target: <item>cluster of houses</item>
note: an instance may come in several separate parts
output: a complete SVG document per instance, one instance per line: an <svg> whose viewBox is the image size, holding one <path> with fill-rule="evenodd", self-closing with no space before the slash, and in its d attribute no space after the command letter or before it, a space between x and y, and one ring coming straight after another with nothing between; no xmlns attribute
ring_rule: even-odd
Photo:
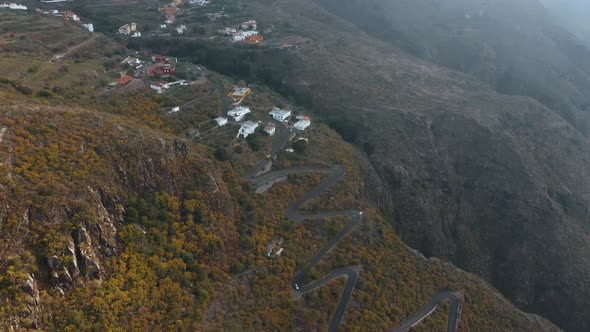
<svg viewBox="0 0 590 332"><path fill-rule="evenodd" d="M152 56L152 60L153 64L147 70L147 76L155 76L168 77L174 75L176 68L177 58L172 58L157 54Z"/></svg>
<svg viewBox="0 0 590 332"><path fill-rule="evenodd" d="M85 29L90 32L94 32L94 25L91 23L82 23L80 16L72 11L66 10L62 11L56 10L46 10L37 8L36 11L41 14L48 15L52 15L58 17L63 17L65 22L73 22L81 25Z"/></svg>
<svg viewBox="0 0 590 332"><path fill-rule="evenodd" d="M229 121L236 122L240 122L244 120L247 114L251 113L250 107L240 106L241 102L252 92L249 88L237 88L228 94L228 96L234 98L235 103L234 104L236 107L227 112L227 117L219 117L215 119L216 124L221 127L226 125ZM251 121L246 121L241 124L236 138L246 138L250 135L254 134L259 126L259 122ZM270 117L279 122L288 123L292 115L291 111L278 108L274 108L269 114ZM306 116L296 116L297 121L293 126L297 130L303 131L311 125L311 119ZM276 133L276 125L270 121L264 128L264 131L271 136Z"/></svg>
<svg viewBox="0 0 590 332"><path fill-rule="evenodd" d="M240 24L236 26L231 27L227 27L219 31L222 35L230 36L232 41L235 42L254 44L258 44L263 42L265 37L257 31L258 26L256 20L250 20Z"/></svg>
<svg viewBox="0 0 590 332"><path fill-rule="evenodd" d="M127 56L121 63L121 67L118 69L132 68L135 72L135 76L144 75L150 77L160 77L164 78L172 76L175 74L177 60L178 59L162 55L157 54L151 56L151 62L148 60L142 60L135 56ZM162 93L174 86L179 85L190 85L186 80L178 80L173 82L159 81L150 82L149 86L157 93ZM127 75L123 75L113 86L120 88L126 86L131 82L133 78Z"/></svg>
<svg viewBox="0 0 590 332"><path fill-rule="evenodd" d="M133 37L134 38L138 38L142 35L140 31L138 31L137 24L133 22L132 22L119 27L118 32L120 34Z"/></svg>
<svg viewBox="0 0 590 332"><path fill-rule="evenodd" d="M4 4L0 4L0 8L6 8L14 10L28 10L28 8L26 6L14 3L2 3Z"/></svg>

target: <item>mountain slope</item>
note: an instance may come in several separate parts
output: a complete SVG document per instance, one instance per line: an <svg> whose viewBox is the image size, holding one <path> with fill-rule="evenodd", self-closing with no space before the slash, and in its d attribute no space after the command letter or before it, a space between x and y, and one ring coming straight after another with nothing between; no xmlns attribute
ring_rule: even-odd
<svg viewBox="0 0 590 332"><path fill-rule="evenodd" d="M89 95L76 96L56 88L52 95L44 93L54 82L45 79L39 88L24 66L18 80L0 80L0 216L0 330L65 330L221 330L324 330L341 293L338 281L295 302L292 296L290 278L320 244L327 242L342 226L342 220L336 219L296 227L285 221L285 208L321 180L320 175L296 176L261 197L250 192L250 184L240 180L245 172L266 155L264 150L255 151L246 142L233 140L236 128L197 127L198 120L222 111L226 87L235 82L210 71L198 86L176 92L186 99L197 100L196 106L172 115L161 110L167 99L145 90L108 92L93 86L94 80L83 81L78 87ZM363 264L363 270L346 312L343 328L350 330L383 330L395 326L415 312L441 288L464 290L461 330L557 331L556 327L542 318L518 310L481 279L438 260L426 259L406 247L376 207L368 199L372 187L383 187L365 157L319 121L307 132L311 144L303 154L280 154L276 167L285 168L305 164L340 164L347 169L347 178L307 207L314 210L360 208L367 212L362 226L336 248L310 273L312 278L341 265ZM253 119L266 119L272 105L289 103L266 87L252 85L253 95L244 103L253 109ZM416 328L430 332L446 325L445 305ZM285 254L272 260L265 256L267 243L275 237L285 237ZM267 147L272 138L261 136L256 138L261 147ZM92 64L104 57L87 50ZM32 32L55 38L52 30ZM65 59L59 66L69 66L76 62ZM35 53L22 60L36 62ZM201 138L189 134L201 128Z"/></svg>
<svg viewBox="0 0 590 332"><path fill-rule="evenodd" d="M474 32L447 40L438 20L423 13L434 12L432 2L340 2L339 10L323 1L256 1L247 3L250 13L264 19L266 25L298 27L290 32L311 39L310 43L287 54L303 65L284 73L276 73L292 91L311 96L314 110L325 117L343 136L364 148L385 186L378 196L383 209L392 213L403 240L426 254L448 259L488 280L520 307L546 316L571 331L587 331L590 323L585 312L589 304L590 242L587 193L590 182L586 103L588 86L587 50L578 47L572 37L547 21L543 8L535 1L489 5L489 11L480 17L466 19L465 14L478 16L479 3L455 2L448 8L441 3L444 18L454 15L456 30ZM342 11L350 3L355 16L397 27L378 39ZM476 42L474 49L458 46ZM460 50L459 54L448 53L452 49ZM407 45L408 39L419 45ZM511 14L501 21L504 13Z"/></svg>

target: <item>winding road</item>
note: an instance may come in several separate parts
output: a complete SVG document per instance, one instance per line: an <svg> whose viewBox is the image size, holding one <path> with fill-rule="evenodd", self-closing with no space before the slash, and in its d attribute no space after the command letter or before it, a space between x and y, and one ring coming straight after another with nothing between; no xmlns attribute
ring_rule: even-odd
<svg viewBox="0 0 590 332"><path fill-rule="evenodd" d="M350 217L347 225L331 240L318 251L313 258L296 272L291 284L295 298L298 299L305 294L325 285L331 281L346 276L346 284L341 299L331 320L328 331L333 332L337 331L351 297L362 268L361 266L348 266L335 269L322 278L305 285L303 283L306 271L315 266L345 237L361 224L363 219L363 211L354 210L330 211L313 213L309 212L299 212L300 207L307 202L319 197L322 193L332 186L346 174L345 168L339 164L331 167L312 166L270 171L272 161L280 151L294 136L284 125L280 123L277 127L277 132L270 153L271 158L260 161L244 178L251 181L254 192L261 194L271 188L274 184L287 180L290 174L319 173L329 174L328 178L311 190L298 200L289 206L286 212L288 219L295 223L300 224L310 220L317 220L339 216ZM424 319L433 313L443 301L450 300L451 306L448 322L448 332L453 332L457 331L461 313L461 292L455 292L444 290L436 294L431 301L413 316L409 317L391 332L402 332L418 324Z"/></svg>

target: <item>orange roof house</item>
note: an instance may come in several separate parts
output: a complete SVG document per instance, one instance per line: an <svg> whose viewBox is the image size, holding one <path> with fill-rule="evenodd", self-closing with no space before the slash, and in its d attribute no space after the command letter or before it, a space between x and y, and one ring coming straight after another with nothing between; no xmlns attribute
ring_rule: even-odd
<svg viewBox="0 0 590 332"><path fill-rule="evenodd" d="M246 39L246 43L255 44L257 44L263 42L264 38L262 35L253 35L251 36L247 36Z"/></svg>
<svg viewBox="0 0 590 332"><path fill-rule="evenodd" d="M117 81L118 87L122 87L125 86L131 82L133 78L131 77L132 76L124 75Z"/></svg>

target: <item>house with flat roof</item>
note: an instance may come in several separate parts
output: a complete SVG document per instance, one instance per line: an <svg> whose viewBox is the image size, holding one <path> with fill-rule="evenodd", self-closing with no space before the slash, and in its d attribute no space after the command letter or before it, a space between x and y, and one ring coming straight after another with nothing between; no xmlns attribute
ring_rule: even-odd
<svg viewBox="0 0 590 332"><path fill-rule="evenodd" d="M169 86L168 82L155 82L150 84L150 88L161 94L162 93L167 89L169 88Z"/></svg>
<svg viewBox="0 0 590 332"><path fill-rule="evenodd" d="M227 112L228 117L232 118L233 120L237 122L242 120L246 115L247 114L251 112L249 108L247 107L238 107L236 108L231 110Z"/></svg>
<svg viewBox="0 0 590 332"><path fill-rule="evenodd" d="M310 118L308 117L304 117L303 119L295 123L294 126L297 129L301 131L305 130L306 128L310 126L311 122Z"/></svg>
<svg viewBox="0 0 590 332"><path fill-rule="evenodd" d="M275 134L276 130L276 125L271 123L269 123L263 130L271 136L273 136Z"/></svg>
<svg viewBox="0 0 590 332"><path fill-rule="evenodd" d="M236 99L243 99L247 97L251 92L251 89L249 88L237 88L228 94L228 98L229 97Z"/></svg>
<svg viewBox="0 0 590 332"><path fill-rule="evenodd" d="M238 133L237 138L241 137L246 138L250 135L255 133L257 126L258 128L258 123L256 122L251 121L247 121L242 124Z"/></svg>
<svg viewBox="0 0 590 332"><path fill-rule="evenodd" d="M225 117L218 117L214 119L219 127L225 126L228 122L228 119Z"/></svg>
<svg viewBox="0 0 590 332"><path fill-rule="evenodd" d="M275 108L274 110L269 113L269 115L273 118L278 121L285 122L291 115L291 111L286 110L278 108Z"/></svg>

